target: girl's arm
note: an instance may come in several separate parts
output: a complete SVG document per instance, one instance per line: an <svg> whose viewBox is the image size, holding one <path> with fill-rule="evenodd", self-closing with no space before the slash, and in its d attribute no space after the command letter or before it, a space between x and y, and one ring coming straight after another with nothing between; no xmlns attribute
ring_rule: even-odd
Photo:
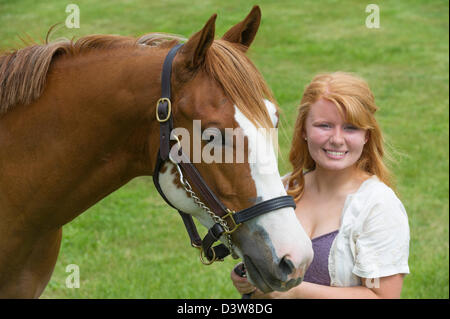
<svg viewBox="0 0 450 319"><path fill-rule="evenodd" d="M400 298L404 275L400 274L390 276L380 278L377 280L368 280L361 278L363 286L345 287L334 287L326 286L305 282L285 292L273 292L265 294L258 289L253 293L252 298L289 299L361 299L394 298Z"/></svg>

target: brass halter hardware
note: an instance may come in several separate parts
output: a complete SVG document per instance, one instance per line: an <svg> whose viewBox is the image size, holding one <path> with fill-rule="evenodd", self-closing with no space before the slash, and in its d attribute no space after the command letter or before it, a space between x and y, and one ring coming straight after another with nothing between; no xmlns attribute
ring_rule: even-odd
<svg viewBox="0 0 450 319"><path fill-rule="evenodd" d="M163 123L169 120L171 115L171 102L169 98L167 98L163 97L165 98L161 98L157 101L156 108L156 116L157 120L159 123ZM166 118L162 119L160 119L158 112L158 107L160 103L164 103L162 102L167 102L168 106L168 110Z"/></svg>
<svg viewBox="0 0 450 319"><path fill-rule="evenodd" d="M224 220L229 217L233 224L234 224L231 228L230 225L231 224L228 224L228 228L230 228L229 230L225 231L225 235L226 233L228 235L233 233L241 224L236 223L235 219L234 218L235 211L232 210L227 208L227 214L221 217Z"/></svg>
<svg viewBox="0 0 450 319"><path fill-rule="evenodd" d="M210 265L212 264L216 261L224 261L222 260L217 258L216 254L214 249L211 249L213 253L213 255L212 259L208 261L208 258L205 258L204 252L202 248L200 248L200 261L205 265Z"/></svg>

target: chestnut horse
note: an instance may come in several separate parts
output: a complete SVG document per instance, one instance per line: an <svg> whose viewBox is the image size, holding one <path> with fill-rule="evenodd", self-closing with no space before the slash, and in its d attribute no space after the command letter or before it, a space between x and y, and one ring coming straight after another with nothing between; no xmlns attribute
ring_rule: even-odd
<svg viewBox="0 0 450 319"><path fill-rule="evenodd" d="M0 297L38 298L50 280L59 252L63 226L103 198L136 177L153 175L159 144L159 126L155 118L155 105L161 93L161 74L164 58L178 40L162 40L150 34L137 39L128 37L95 35L83 37L76 41L62 41L29 46L0 57ZM278 119L276 104L266 84L245 53L252 42L259 26L261 13L255 6L245 19L233 27L220 39L214 40L216 15L212 16L201 30L190 37L174 59L172 75L172 109L175 127L185 128L192 133L193 120L201 120L201 130L213 127L222 131L226 128L242 128L244 133L255 127L276 127ZM231 237L237 255L248 262L248 276L252 282L266 291L288 289L300 283L312 257L311 242L298 221L292 208L282 208L258 217L242 225ZM195 165L209 186L227 206L237 211L253 205L256 199L265 200L286 194L277 169L271 174L261 173L256 164L247 160L242 163L199 163ZM208 228L212 225L211 217L198 207L179 184L175 166L167 163L160 172L161 187L169 200L176 206L197 218ZM275 150L271 149L265 156L276 166ZM252 136L247 135L245 155L249 155Z"/></svg>

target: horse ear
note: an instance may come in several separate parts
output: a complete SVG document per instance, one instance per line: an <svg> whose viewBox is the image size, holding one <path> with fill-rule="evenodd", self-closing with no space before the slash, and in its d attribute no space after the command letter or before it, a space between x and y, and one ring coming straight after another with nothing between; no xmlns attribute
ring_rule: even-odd
<svg viewBox="0 0 450 319"><path fill-rule="evenodd" d="M218 14L213 14L202 29L189 38L183 47L181 52L188 68L195 69L201 65L204 61L205 56L207 51L211 45L214 40L215 32L215 21Z"/></svg>
<svg viewBox="0 0 450 319"><path fill-rule="evenodd" d="M259 6L254 6L251 11L244 20L234 26L229 30L225 33L222 39L229 42L242 44L245 51L249 48L254 39L260 24L261 18L261 11Z"/></svg>

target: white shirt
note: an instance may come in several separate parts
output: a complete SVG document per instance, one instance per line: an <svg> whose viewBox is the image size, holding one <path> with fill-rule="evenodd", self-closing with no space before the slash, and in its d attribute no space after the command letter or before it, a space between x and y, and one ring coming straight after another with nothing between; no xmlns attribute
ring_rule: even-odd
<svg viewBox="0 0 450 319"><path fill-rule="evenodd" d="M328 266L330 277L330 286L348 287L362 285L358 277L374 279L399 274L409 274L409 268L408 264L410 235L407 214L403 205L391 188L379 180L376 176L372 176L361 184L360 188L354 193L347 196L342 213L339 231L332 244L328 260ZM376 280L371 281L376 286Z"/></svg>

